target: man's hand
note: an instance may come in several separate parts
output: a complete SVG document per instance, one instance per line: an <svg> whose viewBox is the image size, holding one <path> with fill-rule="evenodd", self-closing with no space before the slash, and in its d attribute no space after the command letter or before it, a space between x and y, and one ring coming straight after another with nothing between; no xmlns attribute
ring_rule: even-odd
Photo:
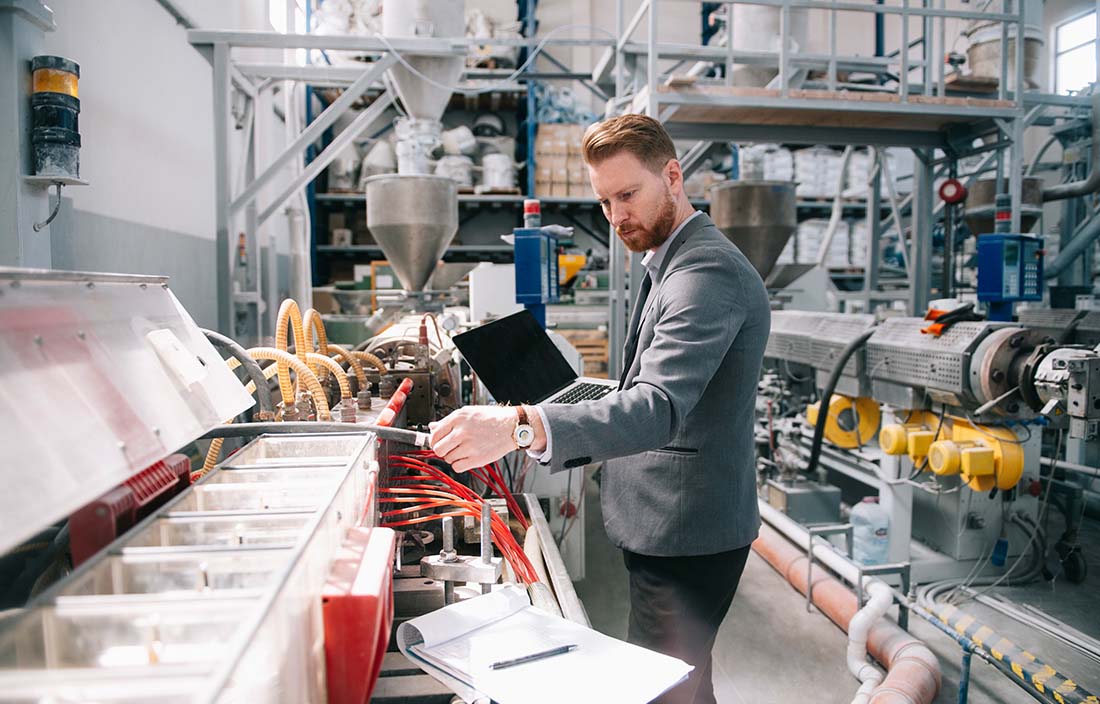
<svg viewBox="0 0 1100 704"><path fill-rule="evenodd" d="M441 421L430 423L432 449L440 457L450 464L456 472L465 472L475 468L485 466L516 449L513 432L517 424L516 408L492 406L468 406L455 411Z"/></svg>

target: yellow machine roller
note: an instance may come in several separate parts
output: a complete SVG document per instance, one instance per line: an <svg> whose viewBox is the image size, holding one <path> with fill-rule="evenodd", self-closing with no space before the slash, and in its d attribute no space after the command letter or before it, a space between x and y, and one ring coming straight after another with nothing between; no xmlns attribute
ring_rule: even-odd
<svg viewBox="0 0 1100 704"><path fill-rule="evenodd" d="M828 416L825 427L824 436L829 442L838 447L848 449L859 447L868 443L874 438L880 424L880 412L878 404L872 399L863 397L855 398L834 394L830 399ZM807 420L812 426L818 422L819 402L807 407Z"/></svg>

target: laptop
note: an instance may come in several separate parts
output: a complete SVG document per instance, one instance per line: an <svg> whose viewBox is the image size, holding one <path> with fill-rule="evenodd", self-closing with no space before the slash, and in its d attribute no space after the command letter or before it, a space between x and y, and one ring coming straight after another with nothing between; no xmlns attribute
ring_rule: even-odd
<svg viewBox="0 0 1100 704"><path fill-rule="evenodd" d="M618 389L617 380L579 377L531 313L525 309L516 313L490 322L453 337L454 343L488 390L498 402L514 405L546 402L568 404L601 398Z"/></svg>

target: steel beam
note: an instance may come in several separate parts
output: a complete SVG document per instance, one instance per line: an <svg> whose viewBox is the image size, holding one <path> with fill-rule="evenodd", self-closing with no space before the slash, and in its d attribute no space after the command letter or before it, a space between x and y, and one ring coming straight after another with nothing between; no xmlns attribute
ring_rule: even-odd
<svg viewBox="0 0 1100 704"><path fill-rule="evenodd" d="M393 96L387 91L381 94L367 109L363 111L345 128L333 140L314 160L309 163L259 215L260 226L297 191L314 179L325 168L330 164L343 149L351 144L365 130L378 119L394 100Z"/></svg>
<svg viewBox="0 0 1100 704"><path fill-rule="evenodd" d="M918 150L914 150L916 158L914 166L915 172L915 185L912 222L913 240L910 250L909 265L909 314L920 317L926 310L930 299L932 281L931 266L933 219L933 207L935 194L931 154Z"/></svg>
<svg viewBox="0 0 1100 704"><path fill-rule="evenodd" d="M654 0L643 0L625 28L620 32L615 46L620 49L627 43L640 24L646 12L652 9Z"/></svg>
<svg viewBox="0 0 1100 704"><path fill-rule="evenodd" d="M691 139L711 141L758 142L773 142L802 145L829 144L846 145L901 146L924 148L942 148L946 145L943 133L935 132L856 128L838 128L803 126L748 125L741 124L669 122L664 127L674 139Z"/></svg>
<svg viewBox="0 0 1100 704"><path fill-rule="evenodd" d="M396 51L404 55L420 55L443 56L465 55L470 46L505 46L532 47L545 41L545 45L588 47L595 46L614 46L614 40L596 37L584 38L551 38L547 41L524 38L382 38L374 36L302 34L286 34L275 32L236 30L210 30L196 29L188 31L188 41L194 45L211 45L222 42L232 47L255 48L333 50L359 51L366 53L381 53Z"/></svg>
<svg viewBox="0 0 1100 704"><path fill-rule="evenodd" d="M264 171L261 175L251 182L231 204L231 213L237 212L256 197L258 193L280 173L287 163L296 158L300 158L303 151L311 144L317 141L351 106L377 80L396 62L395 56L387 55L377 61L367 70L311 123L298 136Z"/></svg>
<svg viewBox="0 0 1100 704"><path fill-rule="evenodd" d="M214 137L215 155L215 209L216 243L217 309L218 332L235 337L231 258L232 252L229 234L230 226L230 166L229 161L230 99L230 68L229 45L219 42L214 45L213 86Z"/></svg>

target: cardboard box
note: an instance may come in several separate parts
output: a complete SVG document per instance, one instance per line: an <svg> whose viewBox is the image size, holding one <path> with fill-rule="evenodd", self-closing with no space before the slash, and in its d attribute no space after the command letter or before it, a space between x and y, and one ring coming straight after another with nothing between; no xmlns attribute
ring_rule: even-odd
<svg viewBox="0 0 1100 704"><path fill-rule="evenodd" d="M568 182L562 181L560 182L553 182L551 185L551 191L549 195L552 197L569 197L569 187Z"/></svg>
<svg viewBox="0 0 1100 704"><path fill-rule="evenodd" d="M549 169L553 171L567 169L569 165L569 157L565 155L536 155L536 170Z"/></svg>
<svg viewBox="0 0 1100 704"><path fill-rule="evenodd" d="M582 182L571 181L568 186L568 193L569 197L578 198L594 198L594 194L588 181L586 180Z"/></svg>
<svg viewBox="0 0 1100 704"><path fill-rule="evenodd" d="M548 197L552 196L552 182L548 179L543 180L541 179L537 179L535 185L535 196Z"/></svg>
<svg viewBox="0 0 1100 704"><path fill-rule="evenodd" d="M536 155L556 155L567 156L569 151L567 133L563 128L569 125L549 124L539 124L535 147Z"/></svg>
<svg viewBox="0 0 1100 704"><path fill-rule="evenodd" d="M563 124L539 124L535 147L536 155L552 155L567 156L572 155L579 156L581 152L581 144L587 125Z"/></svg>

